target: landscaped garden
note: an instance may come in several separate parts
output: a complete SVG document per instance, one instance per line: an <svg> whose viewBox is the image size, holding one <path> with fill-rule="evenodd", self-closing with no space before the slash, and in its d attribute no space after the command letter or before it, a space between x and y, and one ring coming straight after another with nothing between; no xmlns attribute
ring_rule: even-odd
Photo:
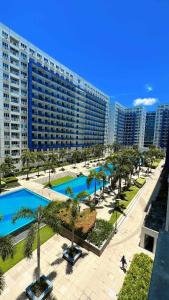
<svg viewBox="0 0 169 300"><path fill-rule="evenodd" d="M129 270L128 270L121 290L118 296L118 300L147 300L152 270L153 265L153 261L149 256L142 253L140 254L136 254L133 259L130 266Z"/></svg>
<svg viewBox="0 0 169 300"><path fill-rule="evenodd" d="M29 151L25 152L22 157L23 165L25 166L26 178L29 179L29 175L34 167L32 164L36 163L37 174L39 178L41 169L47 170L49 178L48 182L48 186L56 186L66 182L70 184L67 188L66 193L69 198L65 203L59 201L51 203L45 208L40 207L35 210L31 210L27 208L18 212L14 218L14 222L19 219L33 217L34 223L30 226L27 237L24 241L19 242L16 246L12 246L12 240L3 237L0 242L6 243L6 252L5 257L2 251L3 243L0 254L2 258L0 261L3 272L5 272L25 257L31 258L33 250L37 248L37 264L38 269L37 282L45 280L40 274L40 245L42 244L56 233L61 233L64 228L69 231L69 237L71 243L63 253L63 257L72 264L76 263L77 259L81 256L82 250L77 247L75 241L79 238L90 244L98 249L102 249L105 242L111 238L115 232L117 222L120 216L125 216L125 210L134 198L146 181L142 174L142 169L145 165L147 169L147 174L149 174L155 163L159 162L161 155L154 147L145 153L140 153L137 148L123 149L115 147L113 152L106 158L104 164L101 165L101 169L93 169L89 171L86 183L89 188L93 181L95 188L94 193L91 197L88 193L89 189L81 190L77 195L71 187L71 183L72 176L66 176L51 180L51 174L55 172L55 169L59 164L64 170L63 165L68 163L64 159L64 155L60 153L59 162L57 162L57 155L54 153L49 153L44 156L42 153L35 154ZM16 183L15 173L11 171L11 162L8 158L1 167L3 176L1 179L1 189L3 184ZM86 165L86 161L93 156L86 149L81 152L77 150L72 154L72 161L76 169L76 163L84 160ZM105 199L108 198L111 209L109 220L97 218L97 207L100 203L106 210ZM101 157L104 148L99 147L95 153L96 157ZM85 203L90 207L82 210L80 209L81 202ZM47 224L43 228L39 229L41 223ZM100 191L98 196L98 191L97 182L100 182L99 189ZM32 289L31 285L28 289ZM8 252L7 247L10 247ZM35 161L35 155L37 160Z"/></svg>

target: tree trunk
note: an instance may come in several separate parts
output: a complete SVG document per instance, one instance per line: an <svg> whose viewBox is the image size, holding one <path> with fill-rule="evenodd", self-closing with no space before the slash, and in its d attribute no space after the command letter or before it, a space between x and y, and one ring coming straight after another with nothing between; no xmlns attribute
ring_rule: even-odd
<svg viewBox="0 0 169 300"><path fill-rule="evenodd" d="M37 239L37 280L39 283L40 279L40 224L38 221Z"/></svg>
<svg viewBox="0 0 169 300"><path fill-rule="evenodd" d="M26 180L29 180L29 172L28 165L29 167L28 161L27 159L27 176Z"/></svg>
<svg viewBox="0 0 169 300"><path fill-rule="evenodd" d="M71 245L71 249L73 249L74 245L74 241L75 229L73 225L72 232L72 238Z"/></svg>
<svg viewBox="0 0 169 300"><path fill-rule="evenodd" d="M48 185L51 186L50 175L51 170L49 168L49 181Z"/></svg>

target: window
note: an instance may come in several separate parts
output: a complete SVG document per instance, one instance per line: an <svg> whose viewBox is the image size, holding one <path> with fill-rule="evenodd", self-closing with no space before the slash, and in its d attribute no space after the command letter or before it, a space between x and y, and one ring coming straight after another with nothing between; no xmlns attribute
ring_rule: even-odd
<svg viewBox="0 0 169 300"><path fill-rule="evenodd" d="M27 46L25 44L21 43L21 48L25 49L23 50L27 49Z"/></svg>
<svg viewBox="0 0 169 300"><path fill-rule="evenodd" d="M21 58L25 60L27 59L27 55L25 53L21 52Z"/></svg>
<svg viewBox="0 0 169 300"><path fill-rule="evenodd" d="M4 70L8 70L9 68L8 64L3 63L3 68Z"/></svg>
<svg viewBox="0 0 169 300"><path fill-rule="evenodd" d="M3 41L2 46L4 49L8 49L8 45L5 41L4 43Z"/></svg>
<svg viewBox="0 0 169 300"><path fill-rule="evenodd" d="M8 34L4 31L2 31L2 35L4 39L5 37L7 39L8 38Z"/></svg>
<svg viewBox="0 0 169 300"><path fill-rule="evenodd" d="M9 75L5 73L3 73L3 78L4 80L8 80L9 79Z"/></svg>

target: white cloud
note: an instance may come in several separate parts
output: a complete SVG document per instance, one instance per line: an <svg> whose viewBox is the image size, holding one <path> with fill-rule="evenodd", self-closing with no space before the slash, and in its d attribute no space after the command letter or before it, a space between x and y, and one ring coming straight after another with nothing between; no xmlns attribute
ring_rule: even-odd
<svg viewBox="0 0 169 300"><path fill-rule="evenodd" d="M147 84L146 83L145 88L147 92L152 92L153 91L153 87L149 84Z"/></svg>
<svg viewBox="0 0 169 300"><path fill-rule="evenodd" d="M138 98L134 100L133 103L134 106L143 105L148 106L153 105L159 100L156 98Z"/></svg>

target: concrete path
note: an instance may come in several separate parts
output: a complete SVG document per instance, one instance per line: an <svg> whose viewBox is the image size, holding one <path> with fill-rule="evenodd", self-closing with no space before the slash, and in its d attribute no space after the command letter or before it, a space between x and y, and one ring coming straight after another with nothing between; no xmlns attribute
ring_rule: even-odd
<svg viewBox="0 0 169 300"><path fill-rule="evenodd" d="M141 228L145 214L144 210L148 202L161 171L159 166L152 175L144 190L140 195L129 214L125 219L119 229L117 234L113 238L100 258L90 252L83 250L83 256L72 269L62 258L63 249L65 245L71 243L63 237L55 235L41 247L41 267L42 273L49 276L53 281L54 288L53 291L54 299L61 300L113 300L117 299L117 295L121 287L125 276L123 272L120 268L120 260L123 254L127 257L128 266L132 258L135 253L143 252L153 257L153 254L139 247L139 244ZM23 293L26 287L31 283L36 266L36 250L33 255L33 259L29 261L25 259L19 263L5 274L6 286L4 293L0 296L0 300L20 300L27 299Z"/></svg>

